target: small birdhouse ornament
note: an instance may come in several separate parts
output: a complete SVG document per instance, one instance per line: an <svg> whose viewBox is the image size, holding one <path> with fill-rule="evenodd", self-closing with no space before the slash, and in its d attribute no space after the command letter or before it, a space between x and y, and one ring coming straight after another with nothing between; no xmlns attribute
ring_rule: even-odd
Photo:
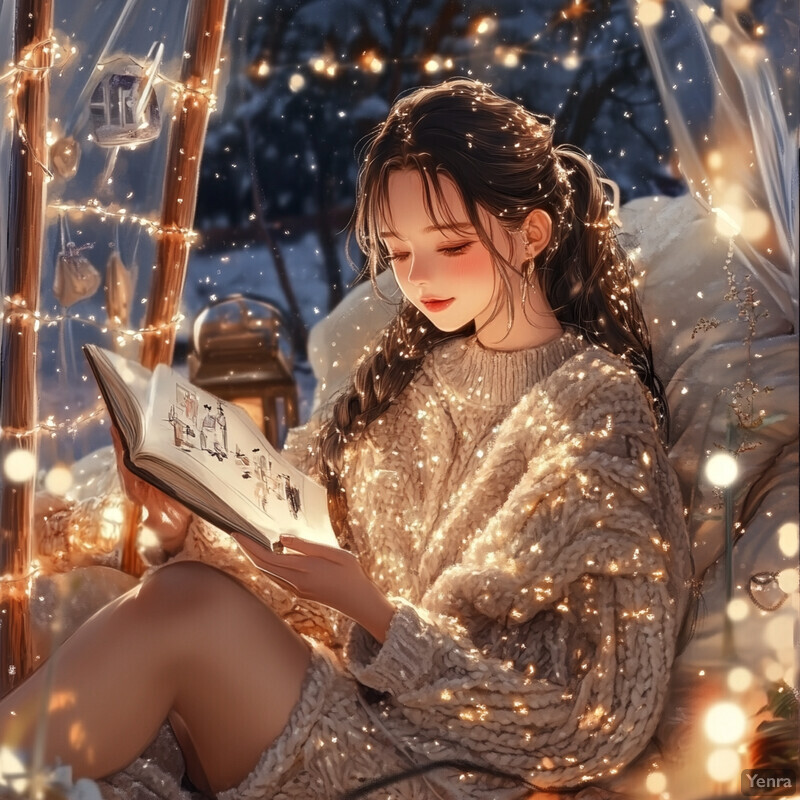
<svg viewBox="0 0 800 800"><path fill-rule="evenodd" d="M58 255L55 270L53 293L63 307L68 308L76 303L93 295L99 287L101 282L101 275L97 270L82 253L83 250L91 248L91 244L79 247L73 242L67 242L62 251Z"/></svg>
<svg viewBox="0 0 800 800"><path fill-rule="evenodd" d="M101 147L112 148L143 144L157 138L161 129L161 116L156 94L153 87L163 49L163 45L155 49L155 55L150 54L145 65L141 65L128 56L121 56L103 64L103 73L90 98L90 112L94 133L94 139Z"/></svg>

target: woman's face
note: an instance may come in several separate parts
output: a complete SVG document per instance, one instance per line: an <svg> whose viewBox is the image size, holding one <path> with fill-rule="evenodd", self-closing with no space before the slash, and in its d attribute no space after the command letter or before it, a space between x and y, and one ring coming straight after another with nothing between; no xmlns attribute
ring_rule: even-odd
<svg viewBox="0 0 800 800"><path fill-rule="evenodd" d="M397 282L407 299L441 331L455 331L474 321L478 330L491 317L503 284L497 273L492 257L470 222L460 194L454 183L446 177L441 179L442 196L440 213L433 218L428 215L425 206L425 193L421 175L415 170L400 170L392 173L388 180L388 204L389 218L381 237L387 249ZM487 213L482 221L500 254L514 265L520 259L517 247L509 242L498 221Z"/></svg>

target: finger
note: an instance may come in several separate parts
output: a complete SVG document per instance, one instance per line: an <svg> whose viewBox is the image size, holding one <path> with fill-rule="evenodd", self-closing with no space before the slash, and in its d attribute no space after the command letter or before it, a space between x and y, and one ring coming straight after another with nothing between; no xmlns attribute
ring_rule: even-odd
<svg viewBox="0 0 800 800"><path fill-rule="evenodd" d="M285 577L277 574L271 570L260 567L256 564L253 566L260 572L265 575L276 584L285 590L295 595L299 595L300 593L297 585Z"/></svg>
<svg viewBox="0 0 800 800"><path fill-rule="evenodd" d="M272 567L268 567L259 563L262 559L256 559L246 547L242 547L244 555L256 570L263 573L280 586L294 594L298 594L298 587L291 581L289 576L278 574L278 570Z"/></svg>
<svg viewBox="0 0 800 800"><path fill-rule="evenodd" d="M262 565L270 569L283 569L298 572L306 572L306 556L301 555L277 554L269 550L242 534L234 533L233 537L256 565Z"/></svg>

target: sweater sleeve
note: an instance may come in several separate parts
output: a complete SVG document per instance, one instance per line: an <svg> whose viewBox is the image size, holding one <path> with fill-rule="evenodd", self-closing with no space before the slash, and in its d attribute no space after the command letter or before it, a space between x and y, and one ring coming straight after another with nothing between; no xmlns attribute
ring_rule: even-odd
<svg viewBox="0 0 800 800"><path fill-rule="evenodd" d="M445 738L462 746L475 762L516 774L539 788L571 786L614 773L642 750L656 728L665 696L683 607L683 583L688 577L688 554L679 493L655 434L651 411L637 383L624 380L586 393L586 406L556 440L555 427L541 426L547 438L546 460L531 453L523 476L502 505L470 540L461 560L443 571L418 604L396 599L397 610L382 647L356 625L352 630L346 651L351 671L361 683L390 695L394 706L430 741ZM495 447L498 464L518 454L520 436ZM609 403L590 395L610 392ZM480 486L476 486L470 502L479 502ZM596 408L614 410L598 419Z"/></svg>

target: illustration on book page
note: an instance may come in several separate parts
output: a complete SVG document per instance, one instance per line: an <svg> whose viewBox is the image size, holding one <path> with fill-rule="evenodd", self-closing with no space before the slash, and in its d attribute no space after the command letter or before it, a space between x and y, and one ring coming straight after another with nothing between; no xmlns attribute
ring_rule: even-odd
<svg viewBox="0 0 800 800"><path fill-rule="evenodd" d="M152 417L171 427L171 437L166 428L166 436L184 456L180 460L184 462L187 456L213 473L218 475L225 486L246 499L274 522L277 531L287 527L296 528L289 520L300 521L305 510L302 484L300 480L292 476L282 462L277 462L243 421L244 414L240 415L234 407L217 399L194 386L176 381L168 408L155 408ZM165 395L158 393L156 402Z"/></svg>

